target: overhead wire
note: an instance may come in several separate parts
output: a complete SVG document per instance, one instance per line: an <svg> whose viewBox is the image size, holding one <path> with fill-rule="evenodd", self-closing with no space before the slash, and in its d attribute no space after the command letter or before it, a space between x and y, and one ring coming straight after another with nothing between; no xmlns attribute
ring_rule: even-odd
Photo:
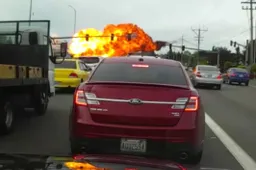
<svg viewBox="0 0 256 170"><path fill-rule="evenodd" d="M239 36L243 35L245 33L249 32L249 29L248 28L238 34L233 36L234 37L229 37L218 41L213 44L217 45L225 41L230 40Z"/></svg>

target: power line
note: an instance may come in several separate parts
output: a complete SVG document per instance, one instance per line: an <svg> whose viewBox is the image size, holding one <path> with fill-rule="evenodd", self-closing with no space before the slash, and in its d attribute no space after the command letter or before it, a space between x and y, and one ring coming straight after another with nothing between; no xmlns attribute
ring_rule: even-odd
<svg viewBox="0 0 256 170"><path fill-rule="evenodd" d="M217 45L228 40L233 39L246 33L251 29L248 28L246 29L245 29L241 32L239 34L233 35L235 36L225 38L214 42L214 45Z"/></svg>
<svg viewBox="0 0 256 170"><path fill-rule="evenodd" d="M253 10L256 10L256 8L252 6L255 4L256 4L256 2L252 1L254 0L249 0L251 1L241 2L241 4L249 4L250 6L251 7L245 6L247 7L242 6L242 10L248 10L246 11L250 10L250 36L251 42L250 46L251 44L250 53L250 63L255 63L254 51L253 34ZM248 57L246 60L248 61Z"/></svg>
<svg viewBox="0 0 256 170"><path fill-rule="evenodd" d="M196 37L195 37L197 41L197 46L198 52L197 63L199 63L199 54L201 42L203 38L202 35L203 32L207 32L209 30L207 29L203 29L199 27L200 28L196 28L198 29L191 28L192 30L196 35Z"/></svg>
<svg viewBox="0 0 256 170"><path fill-rule="evenodd" d="M189 41L185 39L184 40L185 42L191 45L196 46L198 46L196 44Z"/></svg>

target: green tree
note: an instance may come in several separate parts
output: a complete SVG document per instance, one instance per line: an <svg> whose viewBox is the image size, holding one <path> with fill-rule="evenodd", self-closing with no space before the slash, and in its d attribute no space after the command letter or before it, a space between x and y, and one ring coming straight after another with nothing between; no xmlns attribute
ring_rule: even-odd
<svg viewBox="0 0 256 170"><path fill-rule="evenodd" d="M229 61L226 61L224 65L224 69L225 71L229 69L231 66L232 68L233 63Z"/></svg>

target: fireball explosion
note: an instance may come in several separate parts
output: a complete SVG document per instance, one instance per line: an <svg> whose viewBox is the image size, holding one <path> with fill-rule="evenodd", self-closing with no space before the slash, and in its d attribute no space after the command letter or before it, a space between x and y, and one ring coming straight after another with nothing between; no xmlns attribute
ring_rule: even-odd
<svg viewBox="0 0 256 170"><path fill-rule="evenodd" d="M110 24L105 26L104 30L100 31L93 28L85 29L79 31L72 37L85 37L83 38L73 38L69 46L68 52L75 58L79 57L94 56L112 57L115 56L125 56L131 53L141 51L153 51L156 49L156 45L153 41L151 37L147 34L141 28L136 25L132 24L120 24L116 25ZM132 34L133 36L129 42L127 35ZM86 35L89 35L88 41L85 39ZM114 36L113 40L111 40L111 34L115 35Z"/></svg>

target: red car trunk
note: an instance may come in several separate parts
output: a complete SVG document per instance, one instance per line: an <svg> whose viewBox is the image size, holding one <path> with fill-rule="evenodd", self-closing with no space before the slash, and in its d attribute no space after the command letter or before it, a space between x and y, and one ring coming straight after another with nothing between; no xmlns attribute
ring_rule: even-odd
<svg viewBox="0 0 256 170"><path fill-rule="evenodd" d="M128 84L124 85L112 84L101 84L87 85L88 93L94 93L99 100L99 105L88 105L92 119L96 122L100 123L115 124L131 125L154 126L174 126L177 124L181 117L184 109L172 109L172 104L169 102L175 102L179 98L186 98L190 97L191 93L189 89L177 87L168 87L156 85L147 85L143 86L140 84L139 86L135 84L133 85ZM144 104L135 105L129 104L129 99L140 99Z"/></svg>

